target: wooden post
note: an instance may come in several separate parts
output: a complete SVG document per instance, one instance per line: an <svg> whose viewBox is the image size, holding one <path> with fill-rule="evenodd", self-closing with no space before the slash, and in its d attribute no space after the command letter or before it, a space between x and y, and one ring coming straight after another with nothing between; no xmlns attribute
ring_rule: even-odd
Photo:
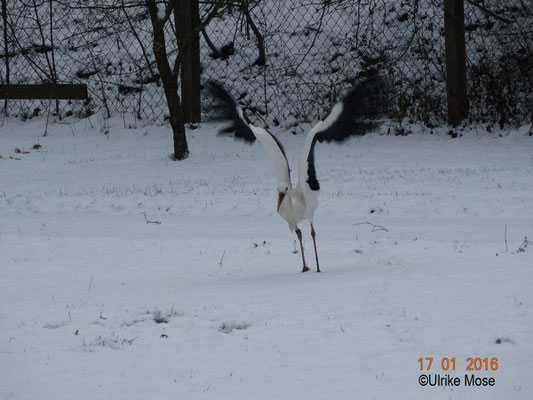
<svg viewBox="0 0 533 400"><path fill-rule="evenodd" d="M19 100L24 99L45 99L49 100L70 99L77 99L82 100L88 98L87 84L51 84L14 84L0 85L0 99L15 99Z"/></svg>
<svg viewBox="0 0 533 400"><path fill-rule="evenodd" d="M10 84L10 73L9 60L8 45L7 22L7 8L6 4L7 0L2 0L2 6L3 28L4 50L6 73L5 80L6 84ZM8 103L7 98L4 103L4 113L7 114L7 107Z"/></svg>
<svg viewBox="0 0 533 400"><path fill-rule="evenodd" d="M199 33L193 34L196 27L200 25L199 8L199 0L179 0L175 9L175 22L177 26L176 30L181 61L181 95L183 103L183 114L185 122L199 122L201 117L200 78L200 50Z"/></svg>
<svg viewBox="0 0 533 400"><path fill-rule="evenodd" d="M446 63L446 77L448 112L448 122L454 126L458 125L462 120L468 116L468 101L466 89L466 60L464 30L464 0L444 0L445 49Z"/></svg>

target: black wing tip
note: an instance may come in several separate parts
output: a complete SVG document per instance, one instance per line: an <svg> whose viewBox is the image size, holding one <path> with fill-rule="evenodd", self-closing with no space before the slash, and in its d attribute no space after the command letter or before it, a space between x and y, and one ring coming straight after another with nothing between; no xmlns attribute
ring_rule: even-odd
<svg viewBox="0 0 533 400"><path fill-rule="evenodd" d="M209 91L214 95L217 97L229 97L230 100L233 100L228 91L223 84L219 81L211 79L207 81L206 86Z"/></svg>
<svg viewBox="0 0 533 400"><path fill-rule="evenodd" d="M232 124L224 128L221 128L218 133L219 136L223 136L227 134L233 133L236 130L234 124Z"/></svg>
<svg viewBox="0 0 533 400"><path fill-rule="evenodd" d="M226 88L219 82L215 80L209 80L206 85L210 95L215 99L215 104L213 105L214 115L214 120L227 120L230 124L220 129L218 133L219 136L225 136L234 132L234 138L243 140L248 143L252 143L255 142L256 138L251 129L247 120L240 112L240 107Z"/></svg>
<svg viewBox="0 0 533 400"><path fill-rule="evenodd" d="M320 186L316 176L316 171L314 161L314 148L317 140L319 140L317 136L315 136L312 141L311 146L307 159L308 166L307 170L307 174L308 178L306 181L312 191L320 191Z"/></svg>
<svg viewBox="0 0 533 400"><path fill-rule="evenodd" d="M386 114L389 110L392 94L392 85L382 74L376 73L358 81L342 100L343 105L351 111L356 117L373 118L379 118Z"/></svg>
<svg viewBox="0 0 533 400"><path fill-rule="evenodd" d="M320 186L318 180L317 182L316 176L312 178L311 177L306 181L308 184L308 185L312 191L318 191L320 190Z"/></svg>
<svg viewBox="0 0 533 400"><path fill-rule="evenodd" d="M256 139L255 136L251 137L248 135L238 131L234 125L233 124L225 128L220 129L217 134L217 136L224 137L233 137L234 140L244 141L244 143L251 145L255 142Z"/></svg>
<svg viewBox="0 0 533 400"><path fill-rule="evenodd" d="M213 110L218 111L217 115L222 119L232 119L236 116L238 116L238 105L227 89L225 88L223 84L219 82L214 80L208 81L206 86L210 95L215 99L215 103L213 106Z"/></svg>
<svg viewBox="0 0 533 400"><path fill-rule="evenodd" d="M378 73L364 77L357 82L339 104L343 107L335 119L328 126L318 131L315 137L319 142L329 142L333 141L337 142L341 142L350 136L361 136L375 129L379 126L379 119L386 115L390 108L392 93L391 85L385 77Z"/></svg>

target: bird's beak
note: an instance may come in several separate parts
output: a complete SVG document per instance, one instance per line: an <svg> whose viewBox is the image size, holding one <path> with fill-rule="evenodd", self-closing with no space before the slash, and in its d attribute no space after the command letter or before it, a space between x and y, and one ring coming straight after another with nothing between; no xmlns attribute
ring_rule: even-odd
<svg viewBox="0 0 533 400"><path fill-rule="evenodd" d="M279 211L279 209L283 200L285 196L285 194L280 192L279 194L277 208L278 213Z"/></svg>

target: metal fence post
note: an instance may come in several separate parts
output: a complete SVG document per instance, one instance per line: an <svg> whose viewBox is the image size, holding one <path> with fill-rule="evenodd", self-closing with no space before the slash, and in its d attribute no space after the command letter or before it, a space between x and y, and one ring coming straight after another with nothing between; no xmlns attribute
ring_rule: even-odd
<svg viewBox="0 0 533 400"><path fill-rule="evenodd" d="M448 113L448 122L456 127L468 114L468 99L466 89L466 59L465 48L464 25L464 0L444 0L445 49L446 63L446 78Z"/></svg>

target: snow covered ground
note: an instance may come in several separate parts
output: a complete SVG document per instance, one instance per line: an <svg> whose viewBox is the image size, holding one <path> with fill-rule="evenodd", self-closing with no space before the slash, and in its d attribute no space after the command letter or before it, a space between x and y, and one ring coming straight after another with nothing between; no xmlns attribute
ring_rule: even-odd
<svg viewBox="0 0 533 400"><path fill-rule="evenodd" d="M499 134L472 130L453 140L443 132L417 132L404 138L373 133L340 145L317 144L316 162L322 193L315 220L322 273L302 273L295 238L275 211L276 197L272 168L262 148L215 137L217 124L205 124L189 133L190 157L182 162L170 161L171 136L167 127L149 126L126 130L121 119L111 120L108 137L102 134L96 116L89 120L50 124L44 138L45 118L28 122L4 121L0 134L0 399L15 399L317 399L533 399L533 245L523 238L533 238L533 143L526 129ZM467 358L498 358L498 369L468 373L496 379L493 387L464 387ZM420 387L420 373L459 376L461 386ZM305 136L278 133L294 168ZM314 263L309 227L302 225L310 268ZM419 357L434 357L431 371L420 371ZM441 358L456 358L456 370L442 371ZM366 221L386 229L374 229Z"/></svg>

